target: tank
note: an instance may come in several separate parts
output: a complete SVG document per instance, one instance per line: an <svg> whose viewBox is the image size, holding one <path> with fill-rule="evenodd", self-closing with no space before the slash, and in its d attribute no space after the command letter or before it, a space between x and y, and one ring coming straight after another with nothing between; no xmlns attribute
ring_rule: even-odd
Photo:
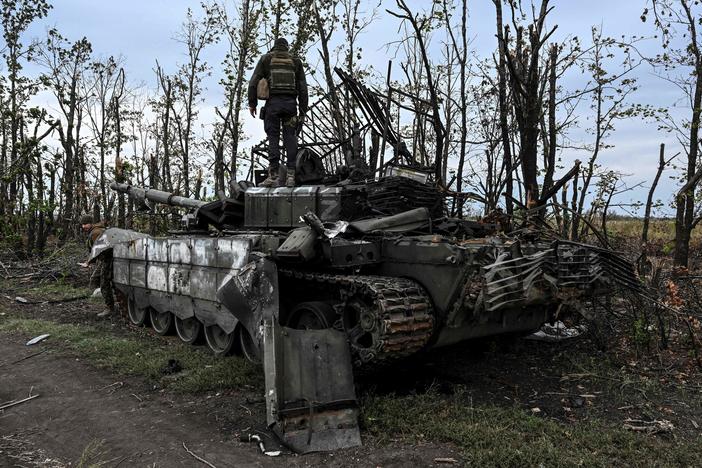
<svg viewBox="0 0 702 468"><path fill-rule="evenodd" d="M239 354L263 364L267 423L286 445L301 453L359 446L358 407L354 387L354 372L367 372L434 348L486 336L529 334L557 317L564 308L583 308L592 297L610 294L621 288L639 288L633 265L613 251L558 239L528 225L507 233L504 224L447 217L444 194L424 168L394 162L385 166L382 177L374 177L354 150L347 159L352 165L331 177L322 157L308 146L298 160L298 187L260 188L248 182L231 183L230 193L208 203L156 190L115 183L110 188L133 197L144 210L157 202L185 209L181 230L163 238L111 227L94 244L90 259L110 262L116 305L134 326L150 325L159 335L175 332L180 339L194 345L203 339L215 355Z"/></svg>
<svg viewBox="0 0 702 468"><path fill-rule="evenodd" d="M581 308L592 296L609 294L619 288L638 288L633 266L614 252L592 246L555 239L543 239L537 231L523 230L513 235L496 232L497 225L443 217L437 218L436 201L442 198L432 185L396 174L370 183L336 186L314 185L291 188L259 188L239 183L235 196L211 202L180 198L167 193L114 183L111 188L136 198L141 204L165 203L190 210L183 218L183 231L161 238L111 227L94 245L91 257L112 261L113 286L120 311L136 326L150 324L159 335L175 332L181 340L195 345L203 338L213 353L223 356L235 353L264 364L268 421L285 443L301 453L360 445L352 372L376 368L430 349L480 337L508 334L528 334L555 318L563 307Z"/></svg>

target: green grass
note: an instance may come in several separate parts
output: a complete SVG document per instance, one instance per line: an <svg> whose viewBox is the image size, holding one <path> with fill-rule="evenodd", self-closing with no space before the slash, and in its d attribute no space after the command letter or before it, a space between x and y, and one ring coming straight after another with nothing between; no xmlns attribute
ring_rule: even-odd
<svg viewBox="0 0 702 468"><path fill-rule="evenodd" d="M52 335L47 343L56 343L64 350L74 352L98 367L110 369L122 375L145 377L148 382L179 392L194 393L246 387L258 389L262 388L262 375L257 366L237 357L217 358L206 352L198 350L174 340L169 340L167 343L152 336L140 336L136 334L125 337L118 336L97 327L71 324L58 324L50 321L0 317L0 332L20 333L29 337L47 333ZM184 370L170 376L164 376L161 371L166 365L169 359L177 359L181 364Z"/></svg>
<svg viewBox="0 0 702 468"><path fill-rule="evenodd" d="M48 297L51 300L60 300L91 295L94 289L88 286L76 286L67 282L61 278L55 281L40 283L30 286L23 286L17 282L12 285L22 291L15 294L31 300L47 300Z"/></svg>
<svg viewBox="0 0 702 468"><path fill-rule="evenodd" d="M369 433L382 438L398 437L409 442L442 441L456 444L461 451L466 465L480 466L697 466L702 456L702 445L699 441L685 442L671 437L636 434L598 420L588 420L568 425L549 419L533 415L518 407L474 406L466 393L460 390L454 396L446 397L430 392L425 394L400 397L368 395L363 403L363 422Z"/></svg>

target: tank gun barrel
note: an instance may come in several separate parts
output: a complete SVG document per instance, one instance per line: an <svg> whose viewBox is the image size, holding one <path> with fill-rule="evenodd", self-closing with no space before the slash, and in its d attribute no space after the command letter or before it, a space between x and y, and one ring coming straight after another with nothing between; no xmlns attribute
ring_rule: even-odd
<svg viewBox="0 0 702 468"><path fill-rule="evenodd" d="M139 187L127 184L112 182L109 187L115 191L125 194L139 202L145 203L147 200L156 203L185 208L196 209L208 203L207 202L195 199L175 195L169 192Z"/></svg>

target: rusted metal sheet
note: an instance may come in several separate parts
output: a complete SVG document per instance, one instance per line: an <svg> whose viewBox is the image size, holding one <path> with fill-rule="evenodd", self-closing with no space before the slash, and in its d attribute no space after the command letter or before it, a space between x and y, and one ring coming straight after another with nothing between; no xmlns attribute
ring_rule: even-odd
<svg viewBox="0 0 702 468"><path fill-rule="evenodd" d="M263 355L266 390L267 423L286 445L299 453L334 450L362 445L358 424L358 408L354 389L350 350L345 334L335 330L294 330L280 326L274 318L263 321Z"/></svg>

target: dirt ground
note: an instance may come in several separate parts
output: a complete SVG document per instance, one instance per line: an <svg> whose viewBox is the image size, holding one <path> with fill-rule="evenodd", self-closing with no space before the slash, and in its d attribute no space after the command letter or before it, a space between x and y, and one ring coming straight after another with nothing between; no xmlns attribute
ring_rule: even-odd
<svg viewBox="0 0 702 468"><path fill-rule="evenodd" d="M19 333L0 333L0 403L14 401L33 394L39 397L0 412L0 466L43 466L52 467L75 466L138 467L205 466L186 451L183 444L192 452L218 467L301 466L380 466L385 467L436 466L435 458L458 458L455 447L445 444L383 444L364 436L364 446L332 453L301 456L287 453L275 458L262 455L256 445L239 441L239 435L254 432L265 434L267 450L281 449L263 427L265 406L261 398L249 390L233 390L202 395L181 395L151 386L143 379L119 375L90 365L85 359L63 351L61 344L50 339L31 347L24 345L31 335ZM24 291L29 283L8 288L0 286L0 323L11 316L93 326L118 335L149 332L144 330L127 330L115 320L97 318L96 313L104 307L97 301L88 299L52 304L21 304L14 300L15 294ZM175 342L177 338L152 336L167 342ZM39 297L30 293L27 297L30 301Z"/></svg>
<svg viewBox="0 0 702 468"><path fill-rule="evenodd" d="M183 394L158 388L139 377L121 375L92 365L86 357L65 351L61 343L51 339L29 348L24 344L33 334L0 332L0 403L21 399L31 394L39 397L0 412L0 466L163 466L203 466L184 447L218 467L231 466L353 466L393 467L446 465L435 460L449 458L460 464L465 456L460 447L426 438L383 434L363 426L363 447L330 453L301 456L286 454L273 459L262 455L254 445L239 441L239 434L263 430L264 403L252 389L237 388L201 394ZM357 392L362 401L370 396L384 398L433 392L439 398L464 391L471 404L514 408L573 427L596 419L620 428L625 419L671 422L674 433L648 436L702 443L702 381L698 371L680 376L650 361L635 361L590 336L554 344L520 339L479 341L421 355L384 371L382 375L368 375L359 379ZM13 298L22 293L29 299L49 299L73 293L26 292L34 283L28 280L0 285L0 322L17 317L95 327L110 335L150 334L145 330L128 329L115 320L96 318L103 306L93 298L49 304L21 304ZM153 336L148 338L176 344L177 338ZM269 434L266 439L269 449L278 448Z"/></svg>
<svg viewBox="0 0 702 468"><path fill-rule="evenodd" d="M420 447L367 447L328 454L303 456L285 455L276 459L262 456L253 445L236 440L233 433L219 428L227 423L220 419L222 407L232 409L222 396L204 402L179 398L170 395L145 391L139 383L122 378L116 382L115 376L96 370L80 360L55 355L48 344L27 348L22 338L5 336L0 343L0 354L5 362L13 362L40 351L50 351L0 369L0 401L10 401L28 396L29 390L40 397L0 412L0 435L3 441L0 466L59 466L75 464L84 456L91 456L108 466L199 466L198 462L185 451L184 446L216 466L262 467L267 466L354 466L359 461L368 466L431 466L435 457L451 456L451 451L442 446ZM21 462L16 457L38 448L40 452ZM91 445L96 449L91 453L85 453ZM10 438L17 442L9 447Z"/></svg>

